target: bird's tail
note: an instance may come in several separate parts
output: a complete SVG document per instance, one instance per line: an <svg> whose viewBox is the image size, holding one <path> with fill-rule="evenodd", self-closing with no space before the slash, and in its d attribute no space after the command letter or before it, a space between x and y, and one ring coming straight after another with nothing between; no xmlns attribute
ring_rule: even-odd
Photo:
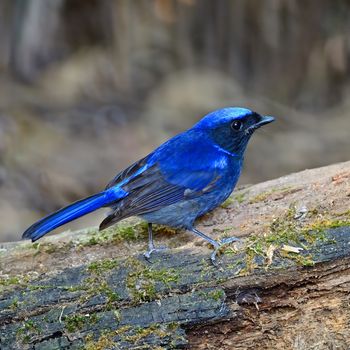
<svg viewBox="0 0 350 350"><path fill-rule="evenodd" d="M111 188L107 190L78 201L47 216L35 223L24 232L22 236L23 239L30 239L34 242L49 232L60 226L61 226L71 221L94 211L102 207L112 203L126 196L128 194L121 189Z"/></svg>

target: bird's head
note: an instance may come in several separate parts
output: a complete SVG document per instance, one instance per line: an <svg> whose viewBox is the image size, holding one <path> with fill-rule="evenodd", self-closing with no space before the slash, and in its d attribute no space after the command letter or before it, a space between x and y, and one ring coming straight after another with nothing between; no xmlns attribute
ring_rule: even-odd
<svg viewBox="0 0 350 350"><path fill-rule="evenodd" d="M229 152L242 156L249 140L254 131L264 125L273 122L274 118L270 116L262 116L257 113L245 108L233 107L228 107L211 112L200 120L193 128L204 131L210 135L215 143L220 147Z"/></svg>

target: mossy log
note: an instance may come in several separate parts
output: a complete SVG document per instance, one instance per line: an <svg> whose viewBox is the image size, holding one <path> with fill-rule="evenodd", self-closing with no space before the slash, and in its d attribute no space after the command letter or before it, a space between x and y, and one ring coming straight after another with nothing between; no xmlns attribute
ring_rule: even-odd
<svg viewBox="0 0 350 350"><path fill-rule="evenodd" d="M216 267L210 263L208 246L197 246L201 243L186 233L159 228L158 235L162 242L167 241L180 247L153 256L151 262L146 261L140 252L146 244L144 225L128 223L103 233L92 230L49 237L40 245L33 246L27 243L3 244L1 254L0 349L174 349L178 348L203 349L348 349L350 345L350 162L313 170L242 189L235 193L228 202L201 221L202 229L216 237L240 231L243 240L237 245L224 248Z"/></svg>

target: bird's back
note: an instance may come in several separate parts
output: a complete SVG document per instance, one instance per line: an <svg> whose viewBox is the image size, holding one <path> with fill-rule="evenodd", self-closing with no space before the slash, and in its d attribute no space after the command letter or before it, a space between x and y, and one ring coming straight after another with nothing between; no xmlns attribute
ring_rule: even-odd
<svg viewBox="0 0 350 350"><path fill-rule="evenodd" d="M214 208L227 198L232 191L239 177L241 166L241 159L230 155L216 146L207 134L198 130L190 130L171 139L157 149L149 155L133 165L117 176L111 184L115 186L120 185L129 195L113 205L114 212L102 222L101 229L105 228L124 218L131 216L140 216L151 222L164 224L177 227L186 227L199 216ZM128 175L128 181L123 180Z"/></svg>

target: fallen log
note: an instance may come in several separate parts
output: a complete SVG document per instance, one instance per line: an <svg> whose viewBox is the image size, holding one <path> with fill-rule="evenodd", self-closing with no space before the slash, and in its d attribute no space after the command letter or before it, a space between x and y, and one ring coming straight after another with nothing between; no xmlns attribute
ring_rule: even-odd
<svg viewBox="0 0 350 350"><path fill-rule="evenodd" d="M143 223L131 221L101 233L94 229L52 236L35 245L25 242L1 245L0 342L0 349L166 349L179 348L202 349L333 349L348 349L350 330L350 162L307 171L238 190L223 206L201 220L201 229L217 237L236 234L242 237L241 242L222 249L218 266L211 265L209 247L185 232L177 232L161 227L156 230L160 241L177 247L152 257L151 262L146 261L141 253L146 244L146 228Z"/></svg>

